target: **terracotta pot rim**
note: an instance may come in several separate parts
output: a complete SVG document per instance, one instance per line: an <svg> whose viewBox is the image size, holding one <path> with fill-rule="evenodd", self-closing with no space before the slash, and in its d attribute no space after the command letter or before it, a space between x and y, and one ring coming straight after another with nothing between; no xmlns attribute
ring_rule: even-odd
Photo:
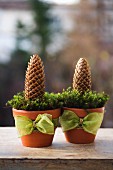
<svg viewBox="0 0 113 170"><path fill-rule="evenodd" d="M76 108L72 107L74 108L70 107L63 107L63 109L70 109L83 110L89 110L100 109L104 109L106 107L102 106L104 107L94 108L89 108L85 109L81 108Z"/></svg>
<svg viewBox="0 0 113 170"><path fill-rule="evenodd" d="M60 108L48 110L43 110L31 111L24 110L20 110L13 108L11 108L15 111L27 113L27 112L31 113L29 112L34 113L41 112L45 112L48 111L46 112L51 111L55 111L60 110Z"/></svg>

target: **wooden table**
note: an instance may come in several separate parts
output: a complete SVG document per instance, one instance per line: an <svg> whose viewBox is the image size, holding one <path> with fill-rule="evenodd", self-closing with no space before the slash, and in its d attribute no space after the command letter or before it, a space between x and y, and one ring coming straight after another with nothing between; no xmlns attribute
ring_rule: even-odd
<svg viewBox="0 0 113 170"><path fill-rule="evenodd" d="M52 146L44 148L33 148L23 147L20 140L17 136L17 133L15 128L0 128L0 170L61 170L113 170L113 129L101 129L99 130L94 144L82 145L67 143L65 140L64 134L62 132L60 128L57 129Z"/></svg>

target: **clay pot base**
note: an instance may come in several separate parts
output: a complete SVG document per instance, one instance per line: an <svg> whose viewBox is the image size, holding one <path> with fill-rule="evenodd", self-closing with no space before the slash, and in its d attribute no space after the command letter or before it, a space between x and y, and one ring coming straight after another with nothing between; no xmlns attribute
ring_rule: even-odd
<svg viewBox="0 0 113 170"><path fill-rule="evenodd" d="M95 135L89 133L84 131L83 129L74 129L64 132L66 139L68 142L76 144L86 144L93 143L95 139Z"/></svg>
<svg viewBox="0 0 113 170"><path fill-rule="evenodd" d="M36 132L36 131L32 133L32 134L21 137L22 144L27 147L35 147L33 148L40 147L46 147L51 145L53 140L54 135L42 134L44 133Z"/></svg>
<svg viewBox="0 0 113 170"><path fill-rule="evenodd" d="M44 134L38 131L34 131L32 134L21 137L22 144L27 147L35 147L33 148L40 147L46 147L51 145L53 140L54 135L52 135ZM13 108L13 114L14 118L16 116L25 116L32 120L35 120L38 115L41 114L47 113L52 115L53 120L54 119L59 117L61 113L61 109L48 110L42 111L32 111L18 110Z"/></svg>
<svg viewBox="0 0 113 170"><path fill-rule="evenodd" d="M93 143L95 139L95 135L92 134L85 131L81 128L77 129L76 128L72 130L70 130L64 133L66 138L68 142L76 144L86 144ZM74 112L75 112L75 113L78 117L83 118L86 116L87 116L87 112L90 113L96 112L100 112L100 114L104 112L104 107L100 108L88 109L84 110L86 109L72 108L64 108L64 110L70 110Z"/></svg>

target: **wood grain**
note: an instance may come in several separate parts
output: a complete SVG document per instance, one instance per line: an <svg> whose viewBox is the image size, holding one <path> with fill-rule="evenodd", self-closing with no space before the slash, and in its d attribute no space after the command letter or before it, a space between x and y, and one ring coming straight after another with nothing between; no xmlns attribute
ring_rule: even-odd
<svg viewBox="0 0 113 170"><path fill-rule="evenodd" d="M51 169L57 170L62 168L64 170L80 170L85 169L83 170L88 170L92 169L97 170L102 168L102 170L112 170L113 168L113 129L100 129L98 132L96 139L94 143L85 145L81 144L73 144L66 142L64 135L59 127L56 131L56 132L52 146L43 148L31 148L23 147L21 143L21 140L18 138L17 133L15 128L2 128L1 126L0 131L0 170L33 170L44 170L42 169L53 170Z"/></svg>

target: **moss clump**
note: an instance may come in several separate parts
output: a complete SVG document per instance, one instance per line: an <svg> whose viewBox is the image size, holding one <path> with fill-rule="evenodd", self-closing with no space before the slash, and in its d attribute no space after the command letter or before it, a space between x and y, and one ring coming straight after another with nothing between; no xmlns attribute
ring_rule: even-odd
<svg viewBox="0 0 113 170"><path fill-rule="evenodd" d="M60 103L62 100L63 106L63 107L76 108L86 109L95 108L100 108L104 106L109 99L109 96L103 92L101 93L99 93L95 91L87 91L83 93L83 94L76 90L74 90L70 88L66 89L68 90L63 90L63 91L60 96Z"/></svg>
<svg viewBox="0 0 113 170"><path fill-rule="evenodd" d="M17 93L17 95L15 95L14 94L13 99L9 100L6 105L19 110L35 111L38 110L50 110L60 108L63 106L62 100L61 102L60 98L60 94L58 93L59 94L45 92L44 97L43 95L43 99L42 97L41 100L38 98L34 100L26 100L24 96L24 92L19 92L21 93Z"/></svg>

